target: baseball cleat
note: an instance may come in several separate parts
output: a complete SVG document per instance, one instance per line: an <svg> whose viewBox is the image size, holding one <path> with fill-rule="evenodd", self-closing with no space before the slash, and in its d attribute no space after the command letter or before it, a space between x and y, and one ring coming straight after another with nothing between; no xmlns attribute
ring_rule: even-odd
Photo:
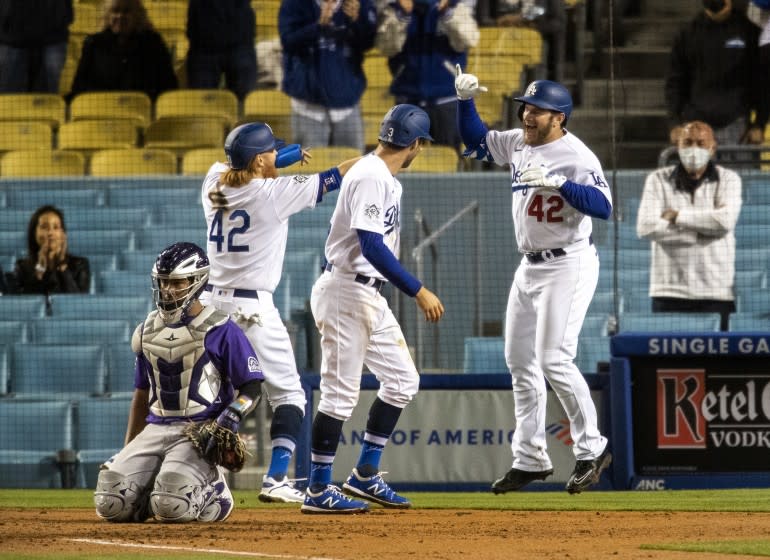
<svg viewBox="0 0 770 560"><path fill-rule="evenodd" d="M343 485L343 489L348 493L377 503L387 508L393 508L406 509L411 507L411 502L407 499L397 494L383 479L381 475L383 473L378 473L370 477L361 477L355 467L348 478Z"/></svg>
<svg viewBox="0 0 770 560"><path fill-rule="evenodd" d="M301 508L301 513L351 514L352 513L363 513L368 511L369 505L364 501L352 499L344 495L338 487L330 484L324 489L319 492L315 493L308 488L305 493L304 502Z"/></svg>
<svg viewBox="0 0 770 560"><path fill-rule="evenodd" d="M553 474L553 469L541 471L526 471L515 468L511 468L504 476L494 481L491 487L494 494L502 494L511 491L516 491L533 481L538 480L544 480L549 476Z"/></svg>
<svg viewBox="0 0 770 560"><path fill-rule="evenodd" d="M612 456L607 446L600 456L594 459L588 460L580 460L576 461L576 466L566 485L566 490L571 494L579 493L588 488L594 484L598 483L602 472L608 467L612 460Z"/></svg>
<svg viewBox="0 0 770 560"><path fill-rule="evenodd" d="M259 501L267 503L304 503L305 499L305 494L296 488L294 484L295 481L284 476L280 481L268 476L266 474L263 478L262 488L258 496Z"/></svg>

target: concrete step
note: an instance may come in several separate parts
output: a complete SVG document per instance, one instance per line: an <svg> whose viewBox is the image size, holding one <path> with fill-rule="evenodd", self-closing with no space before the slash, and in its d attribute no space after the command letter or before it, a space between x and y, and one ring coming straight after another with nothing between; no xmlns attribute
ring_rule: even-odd
<svg viewBox="0 0 770 560"><path fill-rule="evenodd" d="M616 147L616 154L614 162L611 153L612 147L609 142L596 142L587 145L598 157L606 176L612 168L623 169L653 169L657 167L658 157L665 145L657 142L628 142L618 143Z"/></svg>
<svg viewBox="0 0 770 560"><path fill-rule="evenodd" d="M612 100L611 95L614 91L614 102L617 109L622 110L630 109L637 110L665 110L664 85L664 79L645 79L621 78L613 82L603 79L586 79L583 84L582 107L588 109L609 107Z"/></svg>
<svg viewBox="0 0 770 560"><path fill-rule="evenodd" d="M668 138L668 125L665 111L646 111L629 109L624 111L617 111L614 117L608 109L600 110L589 110L582 108L577 108L573 112L568 125L569 130L589 144L594 141L599 142L611 142L614 121L615 142L646 142L665 143Z"/></svg>
<svg viewBox="0 0 770 560"><path fill-rule="evenodd" d="M614 49L614 59L613 64L615 78L631 78L660 79L664 77L667 71L670 52L670 48L654 47L643 48L637 47L619 47ZM610 74L610 49L603 49L601 55L597 55L592 48L587 48L585 55L585 62L588 77L607 78Z"/></svg>
<svg viewBox="0 0 770 560"><path fill-rule="evenodd" d="M648 16L677 18L683 20L691 19L703 9L702 0L640 0L642 5L641 8L641 13Z"/></svg>
<svg viewBox="0 0 770 560"><path fill-rule="evenodd" d="M683 21L677 19L656 17L625 18L623 21L626 42L625 47L632 48L636 47L645 48L654 47L670 49L673 42L674 38L681 28Z"/></svg>

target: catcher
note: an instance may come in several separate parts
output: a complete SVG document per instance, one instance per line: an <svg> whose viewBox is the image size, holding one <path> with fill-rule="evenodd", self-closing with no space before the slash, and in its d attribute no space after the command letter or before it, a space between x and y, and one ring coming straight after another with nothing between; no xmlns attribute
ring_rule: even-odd
<svg viewBox="0 0 770 560"><path fill-rule="evenodd" d="M194 243L174 243L160 253L152 270L153 298L157 307L135 331L131 343L136 356L135 387L123 449L101 467L94 496L97 516L112 522L141 522L152 516L161 522L224 521L232 512L234 502L224 476L224 469L238 471L243 466L245 449L237 433L240 422L259 402L263 375L251 345L242 330L224 314L212 307L203 306L198 299L208 280L209 262L204 251Z"/></svg>

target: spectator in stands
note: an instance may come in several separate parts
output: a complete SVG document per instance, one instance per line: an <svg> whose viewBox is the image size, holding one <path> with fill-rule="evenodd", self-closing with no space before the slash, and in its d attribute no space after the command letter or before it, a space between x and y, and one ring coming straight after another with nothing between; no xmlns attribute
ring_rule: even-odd
<svg viewBox="0 0 770 560"><path fill-rule="evenodd" d="M0 4L0 92L7 93L44 92L49 93L58 93L60 77L66 58L69 25L73 22L73 0L3 0Z"/></svg>
<svg viewBox="0 0 770 560"><path fill-rule="evenodd" d="M161 92L178 87L169 49L150 21L141 0L106 0L104 7L104 26L102 30L85 38L80 59L71 90L70 96L87 91L142 91L154 100Z"/></svg>
<svg viewBox="0 0 770 560"><path fill-rule="evenodd" d="M458 64L465 70L467 62L467 50L477 44L479 36L478 27L471 8L465 3L454 0L392 0L383 7L378 24L376 46L389 60L389 65L393 79L390 90L398 104L411 104L419 106L428 113L431 124L431 134L436 144L452 146L459 151L461 140L456 123L457 99L454 84L454 68Z"/></svg>
<svg viewBox="0 0 770 560"><path fill-rule="evenodd" d="M672 144L677 144L682 122L698 120L708 123L714 130L716 141L723 145L733 145L741 143L762 144L764 127L768 120L770 99L763 84L767 77L760 72L758 39L759 30L742 11L733 8L733 0L703 0L704 10L685 26L676 37L671 51L669 72L665 84L665 96L671 121L670 138ZM756 117L751 120L752 111Z"/></svg>
<svg viewBox="0 0 770 560"><path fill-rule="evenodd" d="M507 27L521 27L534 28L541 34L543 41L543 57L545 74L537 77L560 82L564 80L563 71L565 55L567 14L563 0L509 0L502 3L502 8L498 12L496 22L498 26Z"/></svg>
<svg viewBox="0 0 770 560"><path fill-rule="evenodd" d="M30 218L27 230L28 256L17 261L15 269L16 292L22 294L88 293L90 286L90 275L89 262L87 258L73 255L68 252L67 236L63 212L52 205L46 205L37 209Z"/></svg>
<svg viewBox="0 0 770 560"><path fill-rule="evenodd" d="M257 61L255 47L255 14L249 0L189 0L186 32L189 42L189 48L186 61L187 83L188 88L218 88L223 73L226 87L242 99L251 91L256 88L257 78Z"/></svg>
<svg viewBox="0 0 770 560"><path fill-rule="evenodd" d="M734 231L742 205L741 195L742 183L739 174L712 162L717 144L712 128L703 121L694 121L683 125L677 144L680 163L658 169L647 176L637 219L637 235L651 241L652 255L649 294L652 299L652 312L716 312L721 314L721 330L728 330L729 314L735 311L734 294L735 237Z"/></svg>
<svg viewBox="0 0 770 560"><path fill-rule="evenodd" d="M331 145L355 147L363 151L364 147L363 119L359 102L367 84L362 65L364 53L373 46L376 29L376 12L373 0L283 0L279 14L279 31L283 52L283 91L291 97L292 118L291 123L294 140L304 146L315 147Z"/></svg>

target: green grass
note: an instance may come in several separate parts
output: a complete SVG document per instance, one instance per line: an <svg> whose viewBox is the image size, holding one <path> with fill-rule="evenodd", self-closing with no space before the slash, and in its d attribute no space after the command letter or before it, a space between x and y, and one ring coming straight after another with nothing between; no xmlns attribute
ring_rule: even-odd
<svg viewBox="0 0 770 560"><path fill-rule="evenodd" d="M728 490L671 490L651 492L589 492L577 495L570 495L564 492L520 492L497 496L487 493L407 493L416 508L441 509L527 510L536 511L692 511L715 512L770 512L770 489L732 489ZM36 490L0 489L0 508L93 508L92 490ZM293 505L260 504L254 491L236 491L234 495L238 507L248 509L284 507L290 509L298 507Z"/></svg>
<svg viewBox="0 0 770 560"><path fill-rule="evenodd" d="M738 555L763 556L770 557L770 540L752 540L748 541L725 541L698 543L667 544L641 545L640 548L647 550L665 550L691 552L731 554Z"/></svg>

